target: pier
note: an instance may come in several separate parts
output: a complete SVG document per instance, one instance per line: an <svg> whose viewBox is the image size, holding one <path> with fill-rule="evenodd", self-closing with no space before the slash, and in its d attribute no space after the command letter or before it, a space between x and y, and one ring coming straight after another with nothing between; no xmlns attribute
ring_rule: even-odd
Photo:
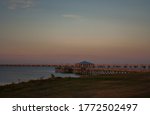
<svg viewBox="0 0 150 115"><path fill-rule="evenodd" d="M84 61L74 64L1 64L0 66L21 67L55 67L55 71L58 73L73 73L83 75L91 75L108 74L124 74L133 73L146 72L150 72L150 64L95 64L90 62Z"/></svg>
<svg viewBox="0 0 150 115"><path fill-rule="evenodd" d="M68 65L56 67L56 72L65 73L70 73L68 72L82 75L91 75L108 74L122 74L135 73L146 72L150 72L150 64L97 64L97 65L90 62L84 61L83 62L77 63L73 65Z"/></svg>

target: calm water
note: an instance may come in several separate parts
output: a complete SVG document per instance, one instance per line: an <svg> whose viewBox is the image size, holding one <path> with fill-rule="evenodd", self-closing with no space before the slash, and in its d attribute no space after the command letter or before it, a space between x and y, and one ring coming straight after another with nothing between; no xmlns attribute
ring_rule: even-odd
<svg viewBox="0 0 150 115"><path fill-rule="evenodd" d="M77 75L73 74L69 74L55 73L55 68L53 67L0 67L0 85L8 84L13 83L17 83L23 81L27 81L37 79L41 79L39 78L45 79L51 77L51 74L53 74L58 77L78 77Z"/></svg>

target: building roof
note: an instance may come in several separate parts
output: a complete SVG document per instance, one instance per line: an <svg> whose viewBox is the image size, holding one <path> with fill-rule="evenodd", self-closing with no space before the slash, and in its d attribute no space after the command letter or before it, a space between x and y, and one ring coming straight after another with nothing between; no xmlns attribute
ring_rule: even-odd
<svg viewBox="0 0 150 115"><path fill-rule="evenodd" d="M78 64L94 64L92 63L87 61L83 61Z"/></svg>

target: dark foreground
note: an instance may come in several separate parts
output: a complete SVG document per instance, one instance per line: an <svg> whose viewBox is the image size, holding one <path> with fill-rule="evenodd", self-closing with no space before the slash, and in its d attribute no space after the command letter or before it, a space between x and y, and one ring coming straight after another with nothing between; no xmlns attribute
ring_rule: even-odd
<svg viewBox="0 0 150 115"><path fill-rule="evenodd" d="M0 86L0 97L8 98L52 98L102 98L108 98L106 97L113 98L150 98L150 75L149 73L147 74L143 74L123 75L119 75L103 76L99 76L84 78L52 78L45 80L40 80L18 83L20 84L13 84L4 86Z"/></svg>

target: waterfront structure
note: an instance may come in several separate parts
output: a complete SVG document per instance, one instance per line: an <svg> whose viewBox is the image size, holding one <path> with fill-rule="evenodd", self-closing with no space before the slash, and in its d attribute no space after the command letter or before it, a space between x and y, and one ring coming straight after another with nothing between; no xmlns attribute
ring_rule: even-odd
<svg viewBox="0 0 150 115"><path fill-rule="evenodd" d="M80 74L88 74L88 70L94 68L95 68L95 64L92 63L87 61L83 61L79 63L76 63L73 69L73 73Z"/></svg>
<svg viewBox="0 0 150 115"><path fill-rule="evenodd" d="M91 75L108 74L125 74L129 73L146 72L150 72L150 65L148 64L100 64L94 65L96 64L87 61L83 61L79 63L76 63L76 64L72 66L68 65L67 67L67 65L59 67L56 68L56 72L65 73L73 73L83 75Z"/></svg>
<svg viewBox="0 0 150 115"><path fill-rule="evenodd" d="M73 73L73 67L71 66L59 66L55 68L55 72L58 73Z"/></svg>

